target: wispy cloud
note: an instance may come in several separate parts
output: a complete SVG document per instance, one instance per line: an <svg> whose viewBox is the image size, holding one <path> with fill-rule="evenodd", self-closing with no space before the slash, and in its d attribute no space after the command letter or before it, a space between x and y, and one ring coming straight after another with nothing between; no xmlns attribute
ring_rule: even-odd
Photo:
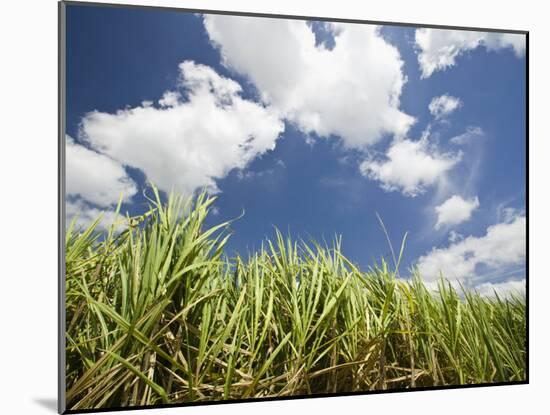
<svg viewBox="0 0 550 415"><path fill-rule="evenodd" d="M484 131L480 127L474 126L468 126L465 132L459 135L452 137L449 141L454 144L459 145L465 145L474 142L475 139L482 137L485 135Z"/></svg>
<svg viewBox="0 0 550 415"><path fill-rule="evenodd" d="M450 95L445 94L440 96L434 97L431 101L429 105L429 109L430 113L434 116L436 120L440 120L448 116L463 105L462 101L458 98Z"/></svg>

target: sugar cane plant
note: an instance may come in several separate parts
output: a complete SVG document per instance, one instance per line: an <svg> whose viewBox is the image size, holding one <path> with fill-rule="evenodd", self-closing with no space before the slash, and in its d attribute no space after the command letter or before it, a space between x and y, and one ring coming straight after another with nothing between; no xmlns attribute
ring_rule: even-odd
<svg viewBox="0 0 550 415"><path fill-rule="evenodd" d="M247 258L226 256L224 248L231 234L229 221L207 229L204 222L216 199L204 193L189 199L171 193L165 202L153 186L149 210L141 216L124 218L125 229L118 232L116 223L106 231L99 231L100 217L86 229L77 229L74 219L66 231L66 374L68 409L79 409L267 397L278 397L417 387L519 381L526 377L526 308L524 295L484 298L474 291L457 290L441 278L436 291L428 289L414 269L410 280L401 279L385 260L363 271L343 255L339 237L331 246L292 240L279 233Z"/></svg>

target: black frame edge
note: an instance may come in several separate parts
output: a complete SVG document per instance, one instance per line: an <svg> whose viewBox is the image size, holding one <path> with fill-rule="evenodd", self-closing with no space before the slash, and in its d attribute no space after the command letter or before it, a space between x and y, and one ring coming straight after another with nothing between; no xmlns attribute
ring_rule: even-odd
<svg viewBox="0 0 550 415"><path fill-rule="evenodd" d="M525 112L525 122L526 120L525 129L525 146L526 153L525 158L525 167L526 171L525 182L526 187L525 190L526 239L526 289L525 291L526 297L526 355L525 359L526 363L526 383L530 384L529 377L529 366L530 362L529 358L530 354L529 329L530 316L529 299L530 287L529 283L530 279L529 262L529 125L530 121L529 104L529 86L529 32L525 32L526 49L525 54L525 66L526 74L525 81Z"/></svg>
<svg viewBox="0 0 550 415"><path fill-rule="evenodd" d="M57 409L59 414L65 413L66 409L66 376L65 372L66 362L66 339L65 335L66 329L66 312L65 307L66 303L65 286L65 176L65 148L66 110L66 3L62 1L58 3L58 378Z"/></svg>

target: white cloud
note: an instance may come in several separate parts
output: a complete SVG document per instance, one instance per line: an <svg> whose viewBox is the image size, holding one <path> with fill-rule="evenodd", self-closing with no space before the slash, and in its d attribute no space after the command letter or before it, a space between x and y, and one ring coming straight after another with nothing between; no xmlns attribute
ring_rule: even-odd
<svg viewBox="0 0 550 415"><path fill-rule="evenodd" d="M498 205L496 209L497 217L498 222L504 222L508 223L514 220L518 216L525 215L525 209L515 208L507 205L510 202L503 202Z"/></svg>
<svg viewBox="0 0 550 415"><path fill-rule="evenodd" d="M499 223L489 227L484 236L477 237L469 236L445 248L434 248L425 255L419 258L417 266L421 277L428 282L437 280L441 273L446 279L458 281L470 282L477 277L475 268L482 266L497 271L508 266L523 264L526 254L526 216L517 216L513 221L505 223Z"/></svg>
<svg viewBox="0 0 550 415"><path fill-rule="evenodd" d="M72 220L76 218L74 226L74 230L85 229L101 216L101 220L95 229L99 231L109 229L111 225L115 224L115 228L119 231L125 229L127 226L126 220L124 216L115 214L114 210L108 208L106 209L99 209L80 199L75 200L68 200L65 205L66 225L68 228Z"/></svg>
<svg viewBox="0 0 550 415"><path fill-rule="evenodd" d="M242 169L254 158L274 148L278 136L284 129L284 124L272 109L242 98L240 84L221 76L209 67L185 60L180 66L180 89L186 96L186 102L180 102L180 91L166 91L159 101L160 108L153 106L141 106L119 110L115 113L91 112L83 118L81 126L81 137L97 150L122 163L142 170L148 179L165 191L176 190L183 194L190 194L198 188L206 187L213 191L217 190L215 180L224 177L234 168Z"/></svg>
<svg viewBox="0 0 550 415"><path fill-rule="evenodd" d="M483 41L484 46L489 50L496 50L508 48L512 49L517 57L523 57L525 53L526 45L526 36L522 34L498 33L487 33Z"/></svg>
<svg viewBox="0 0 550 415"><path fill-rule="evenodd" d="M454 243L459 241L463 239L464 238L463 235L460 234L453 230L452 229L449 233L449 242Z"/></svg>
<svg viewBox="0 0 550 415"><path fill-rule="evenodd" d="M125 200L129 200L137 191L135 183L127 174L122 164L105 155L89 149L79 144L71 136L66 136L66 194L79 196L96 205L106 207L117 203L122 194Z"/></svg>
<svg viewBox="0 0 550 415"><path fill-rule="evenodd" d="M458 98L445 94L440 96L439 96L432 99L429 105L429 110L432 115L438 120L439 120L449 115L457 109L462 106L462 101Z"/></svg>
<svg viewBox="0 0 550 415"><path fill-rule="evenodd" d="M367 160L361 163L360 170L363 175L380 182L383 189L387 191L393 191L400 190L405 195L414 197L425 192L427 186L431 186L443 179L444 175L460 161L462 154L440 153L434 148L428 145L427 136L415 142L407 139L395 141L388 150L384 160Z"/></svg>
<svg viewBox="0 0 550 415"><path fill-rule="evenodd" d="M464 199L458 195L454 195L445 201L441 205L434 207L437 214L437 221L435 227L436 230L444 226L451 226L460 224L470 219L473 211L479 207L479 201L477 197L470 199Z"/></svg>
<svg viewBox="0 0 550 415"><path fill-rule="evenodd" d="M493 283L489 282L483 283L475 287L477 291L481 295L487 297L495 297L495 293L501 298L506 298L512 295L523 295L526 290L526 283L525 279L515 280L517 279L511 279L503 282Z"/></svg>
<svg viewBox="0 0 550 415"><path fill-rule="evenodd" d="M171 107L176 106L179 102L181 95L179 92L175 91L166 91L163 95L163 96L158 102L161 107Z"/></svg>
<svg viewBox="0 0 550 415"><path fill-rule="evenodd" d="M379 34L377 28L369 25L339 24L329 24L325 27L331 31L335 42L334 47L329 50L323 44L316 46L314 31L305 21L274 19L260 19L245 17L209 15L204 17L204 23L211 40L220 50L224 64L229 68L247 76L259 91L263 101L276 107L286 119L294 123L305 134L313 133L325 137L332 135L341 137L345 146L352 148L363 148L378 141L386 134L404 136L415 119L399 109L401 91L406 80L402 70L403 62L397 49L385 41Z"/></svg>
<svg viewBox="0 0 550 415"><path fill-rule="evenodd" d="M442 29L417 29L415 35L415 40L418 51L418 60L421 70L421 78L429 78L435 71L444 70L455 65L456 58L464 53L475 49L482 46L489 50L512 49L517 57L522 57L525 52L525 35L452 30Z"/></svg>
<svg viewBox="0 0 550 415"><path fill-rule="evenodd" d="M464 145L469 143L473 140L477 138L482 137L485 135L484 131L480 127L472 126L468 126L465 132L459 135L452 137L449 141L457 145Z"/></svg>

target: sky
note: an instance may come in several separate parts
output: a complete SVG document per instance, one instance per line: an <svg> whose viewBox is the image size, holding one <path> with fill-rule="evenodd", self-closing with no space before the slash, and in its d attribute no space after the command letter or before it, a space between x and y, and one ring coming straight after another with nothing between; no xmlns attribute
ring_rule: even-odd
<svg viewBox="0 0 550 415"><path fill-rule="evenodd" d="M524 291L526 246L526 86L525 35L407 27L197 14L170 10L68 5L67 10L66 213L69 220L76 216L78 225L84 226L103 212L103 227L115 220L114 209L122 193L122 211L138 215L148 207L142 193L150 181L164 192L176 191L188 197L204 188L218 197L207 225L244 216L232 224L233 233L226 251L229 256L253 252L278 229L295 238L331 242L341 234L344 254L365 271L384 257L391 262L390 249L376 214L383 220L395 250L408 234L400 274L406 279L415 268L427 284L434 286L441 273L454 284L476 289L485 296Z"/></svg>

